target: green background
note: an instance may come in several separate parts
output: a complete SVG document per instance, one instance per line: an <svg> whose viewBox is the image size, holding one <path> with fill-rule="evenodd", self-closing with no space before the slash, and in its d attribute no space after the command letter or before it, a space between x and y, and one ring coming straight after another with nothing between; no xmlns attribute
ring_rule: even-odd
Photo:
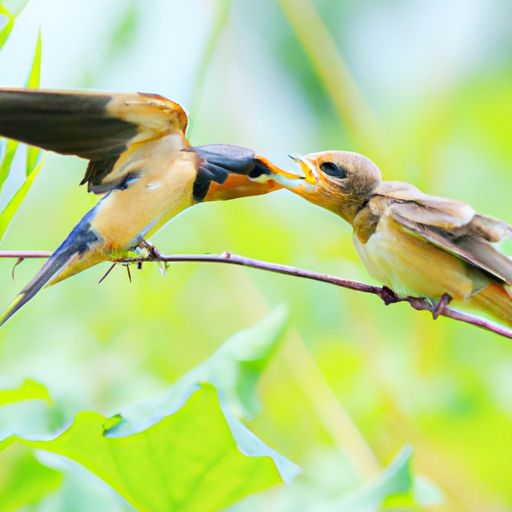
<svg viewBox="0 0 512 512"><path fill-rule="evenodd" d="M54 401L51 423L56 428L68 422L75 412L87 409L110 415L160 392L215 351L225 338L259 320L277 305L285 304L289 311L289 329L258 385L262 409L248 424L260 438L304 469L291 486L282 486L245 500L235 510L298 510L321 496L336 496L382 469L406 443L414 448L414 472L435 483L445 500L427 510L503 511L512 509L511 455L512 451L512 345L503 338L443 318L436 320L403 304L386 307L376 298L313 282L229 266L173 264L163 277L155 264L133 272L133 283L119 267L100 285L96 284L108 266L96 267L44 292L0 330L0 383L4 388L29 377L47 385ZM386 178L410 181L426 192L466 200L479 211L512 222L512 36L507 0L361 1L262 0L255 2L188 0L100 1L32 0L17 20L13 33L0 54L1 85L22 85L27 78L39 27L43 30L41 87L157 92L181 103L190 114L192 144L229 143L248 146L286 168L294 168L286 154L333 149L358 150L374 158ZM267 196L202 205L185 212L157 234L152 241L165 253L216 253L224 250L370 282L352 246L350 228L339 218L282 190ZM97 199L78 186L86 163L74 158L48 155L35 183L4 238L1 248L53 250ZM69 472L63 492L73 504L73 496L89 496L83 510L123 508L99 482L83 472ZM26 260L11 279L12 261L0 261L0 299L5 306L42 264ZM19 184L24 170L21 158L3 190L2 205ZM21 407L10 410L1 421L34 425L31 414ZM34 509L54 510L50 500Z"/></svg>

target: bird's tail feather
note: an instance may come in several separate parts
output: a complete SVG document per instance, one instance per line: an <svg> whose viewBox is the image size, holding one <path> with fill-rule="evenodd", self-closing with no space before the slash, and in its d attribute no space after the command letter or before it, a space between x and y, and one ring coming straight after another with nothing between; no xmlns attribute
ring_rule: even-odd
<svg viewBox="0 0 512 512"><path fill-rule="evenodd" d="M99 238L85 217L75 228L66 239L50 257L41 269L35 276L21 291L0 317L0 326L2 325L28 302L45 286L62 280L97 263L103 259L98 248Z"/></svg>
<svg viewBox="0 0 512 512"><path fill-rule="evenodd" d="M490 283L471 298L471 304L474 305L480 309L489 313L498 320L511 327L512 327L512 290L509 286L499 283Z"/></svg>

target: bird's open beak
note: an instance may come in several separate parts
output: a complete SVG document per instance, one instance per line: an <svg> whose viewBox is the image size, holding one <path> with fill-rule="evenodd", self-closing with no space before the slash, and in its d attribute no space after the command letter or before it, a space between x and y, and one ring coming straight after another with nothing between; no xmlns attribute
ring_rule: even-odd
<svg viewBox="0 0 512 512"><path fill-rule="evenodd" d="M308 161L299 156L293 155L288 156L297 163L303 173L303 178L307 183L312 184L317 184L317 178L316 173L314 169Z"/></svg>
<svg viewBox="0 0 512 512"><path fill-rule="evenodd" d="M298 192L300 190L309 189L317 184L317 179L315 171L309 162L303 158L295 155L289 155L289 157L299 164L302 175L286 171L278 168L273 170L273 178L281 185L288 189L290 189Z"/></svg>

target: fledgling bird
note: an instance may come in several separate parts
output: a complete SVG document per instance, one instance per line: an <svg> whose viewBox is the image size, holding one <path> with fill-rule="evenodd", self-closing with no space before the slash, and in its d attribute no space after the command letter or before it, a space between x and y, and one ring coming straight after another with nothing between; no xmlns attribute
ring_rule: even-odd
<svg viewBox="0 0 512 512"><path fill-rule="evenodd" d="M270 172L273 166L268 160L243 147L224 145L191 146L186 137L187 115L180 105L159 95L139 93L101 93L14 89L0 89L0 135L48 150L67 155L76 155L89 161L82 184L87 183L89 191L103 196L92 210L87 213L0 318L0 326L23 306L45 285L55 283L105 260L122 257L138 246L169 220L188 207L204 201L223 200L266 193L280 187L273 181L265 182L252 181L265 171Z"/></svg>
<svg viewBox="0 0 512 512"><path fill-rule="evenodd" d="M406 182L382 181L380 171L372 161L360 154L341 151L325 151L292 158L298 162L305 176L279 171L272 177L286 188L310 201L339 215L352 225L354 245L370 274L400 297L412 296L429 298L433 303L439 305L452 300L479 308L508 325L512 325L512 260L500 252L493 244L512 236L512 226L500 220L476 213L471 206L461 201L428 195Z"/></svg>

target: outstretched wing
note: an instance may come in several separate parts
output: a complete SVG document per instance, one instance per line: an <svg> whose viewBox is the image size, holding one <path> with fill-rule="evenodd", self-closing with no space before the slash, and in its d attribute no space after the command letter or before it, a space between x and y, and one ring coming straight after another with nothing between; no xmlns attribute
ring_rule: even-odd
<svg viewBox="0 0 512 512"><path fill-rule="evenodd" d="M512 260L497 250L492 244L512 235L512 226L502 221L478 214L467 204L457 201L424 194L411 187L406 189L390 191L386 195L389 199L387 210L394 220L405 228L422 237L437 246L459 257L474 266L492 275L505 283L512 284Z"/></svg>
<svg viewBox="0 0 512 512"><path fill-rule="evenodd" d="M120 156L134 144L141 143L173 133L179 133L187 144L184 135L187 124L187 116L179 104L157 95L140 93L98 93L18 89L0 89L0 135L62 154L72 154L90 160L83 182L89 182L89 190L105 192L107 177L114 167ZM120 183L117 175L114 183L109 183L107 189Z"/></svg>

